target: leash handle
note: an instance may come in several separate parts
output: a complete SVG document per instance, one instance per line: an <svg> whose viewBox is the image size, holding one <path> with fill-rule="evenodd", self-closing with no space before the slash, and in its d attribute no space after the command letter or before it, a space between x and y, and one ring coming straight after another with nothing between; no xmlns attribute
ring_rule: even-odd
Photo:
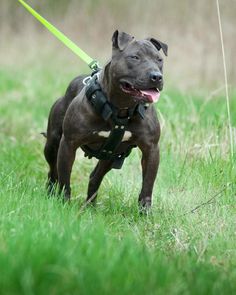
<svg viewBox="0 0 236 295"><path fill-rule="evenodd" d="M99 68L98 63L97 61L93 59L88 55L72 41L61 32L54 26L38 13L30 6L22 0L18 0L25 8L27 10L45 27L58 39L85 62L93 71L97 71Z"/></svg>

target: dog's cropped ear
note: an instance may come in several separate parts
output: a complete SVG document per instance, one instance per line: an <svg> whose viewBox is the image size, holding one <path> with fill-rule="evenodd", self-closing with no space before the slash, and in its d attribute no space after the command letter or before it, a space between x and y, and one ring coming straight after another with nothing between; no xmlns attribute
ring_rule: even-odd
<svg viewBox="0 0 236 295"><path fill-rule="evenodd" d="M127 46L127 45L135 38L130 35L124 32L120 32L117 30L113 33L112 40L112 44L114 49L120 49L118 50L123 51Z"/></svg>
<svg viewBox="0 0 236 295"><path fill-rule="evenodd" d="M158 51L159 51L161 48L166 56L168 55L168 45L160 41L153 38L149 38L146 40L148 40L156 47Z"/></svg>

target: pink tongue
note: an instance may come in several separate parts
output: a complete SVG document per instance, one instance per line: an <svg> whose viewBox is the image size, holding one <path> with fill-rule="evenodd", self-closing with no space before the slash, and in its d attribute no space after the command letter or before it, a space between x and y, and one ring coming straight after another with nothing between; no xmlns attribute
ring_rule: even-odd
<svg viewBox="0 0 236 295"><path fill-rule="evenodd" d="M154 89L149 89L147 90L140 90L140 92L146 96L149 100L151 102L156 102L158 101L160 96L160 92Z"/></svg>

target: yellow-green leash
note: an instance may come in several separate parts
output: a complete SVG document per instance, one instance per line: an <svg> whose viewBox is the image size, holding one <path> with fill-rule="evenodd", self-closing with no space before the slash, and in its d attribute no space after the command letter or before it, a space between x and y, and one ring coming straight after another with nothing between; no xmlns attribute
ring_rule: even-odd
<svg viewBox="0 0 236 295"><path fill-rule="evenodd" d="M41 23L58 39L71 50L78 56L94 71L95 71L99 68L98 63L97 61L93 59L89 56L80 48L72 41L61 32L44 18L39 14L31 7L26 3L22 0L18 0L37 20Z"/></svg>

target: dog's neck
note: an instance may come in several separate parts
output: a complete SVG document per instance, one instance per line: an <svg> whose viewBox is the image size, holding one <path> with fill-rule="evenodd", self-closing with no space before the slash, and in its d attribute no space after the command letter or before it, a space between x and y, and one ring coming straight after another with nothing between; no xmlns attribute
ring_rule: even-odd
<svg viewBox="0 0 236 295"><path fill-rule="evenodd" d="M109 74L110 68L110 62L108 62L104 67L99 74L99 76L98 80L100 84L103 91L107 97L108 101L109 101L118 109L122 111L122 110L126 110L130 108L134 108L138 103L136 102L123 92L120 87L119 84L114 84L110 79L110 72Z"/></svg>

